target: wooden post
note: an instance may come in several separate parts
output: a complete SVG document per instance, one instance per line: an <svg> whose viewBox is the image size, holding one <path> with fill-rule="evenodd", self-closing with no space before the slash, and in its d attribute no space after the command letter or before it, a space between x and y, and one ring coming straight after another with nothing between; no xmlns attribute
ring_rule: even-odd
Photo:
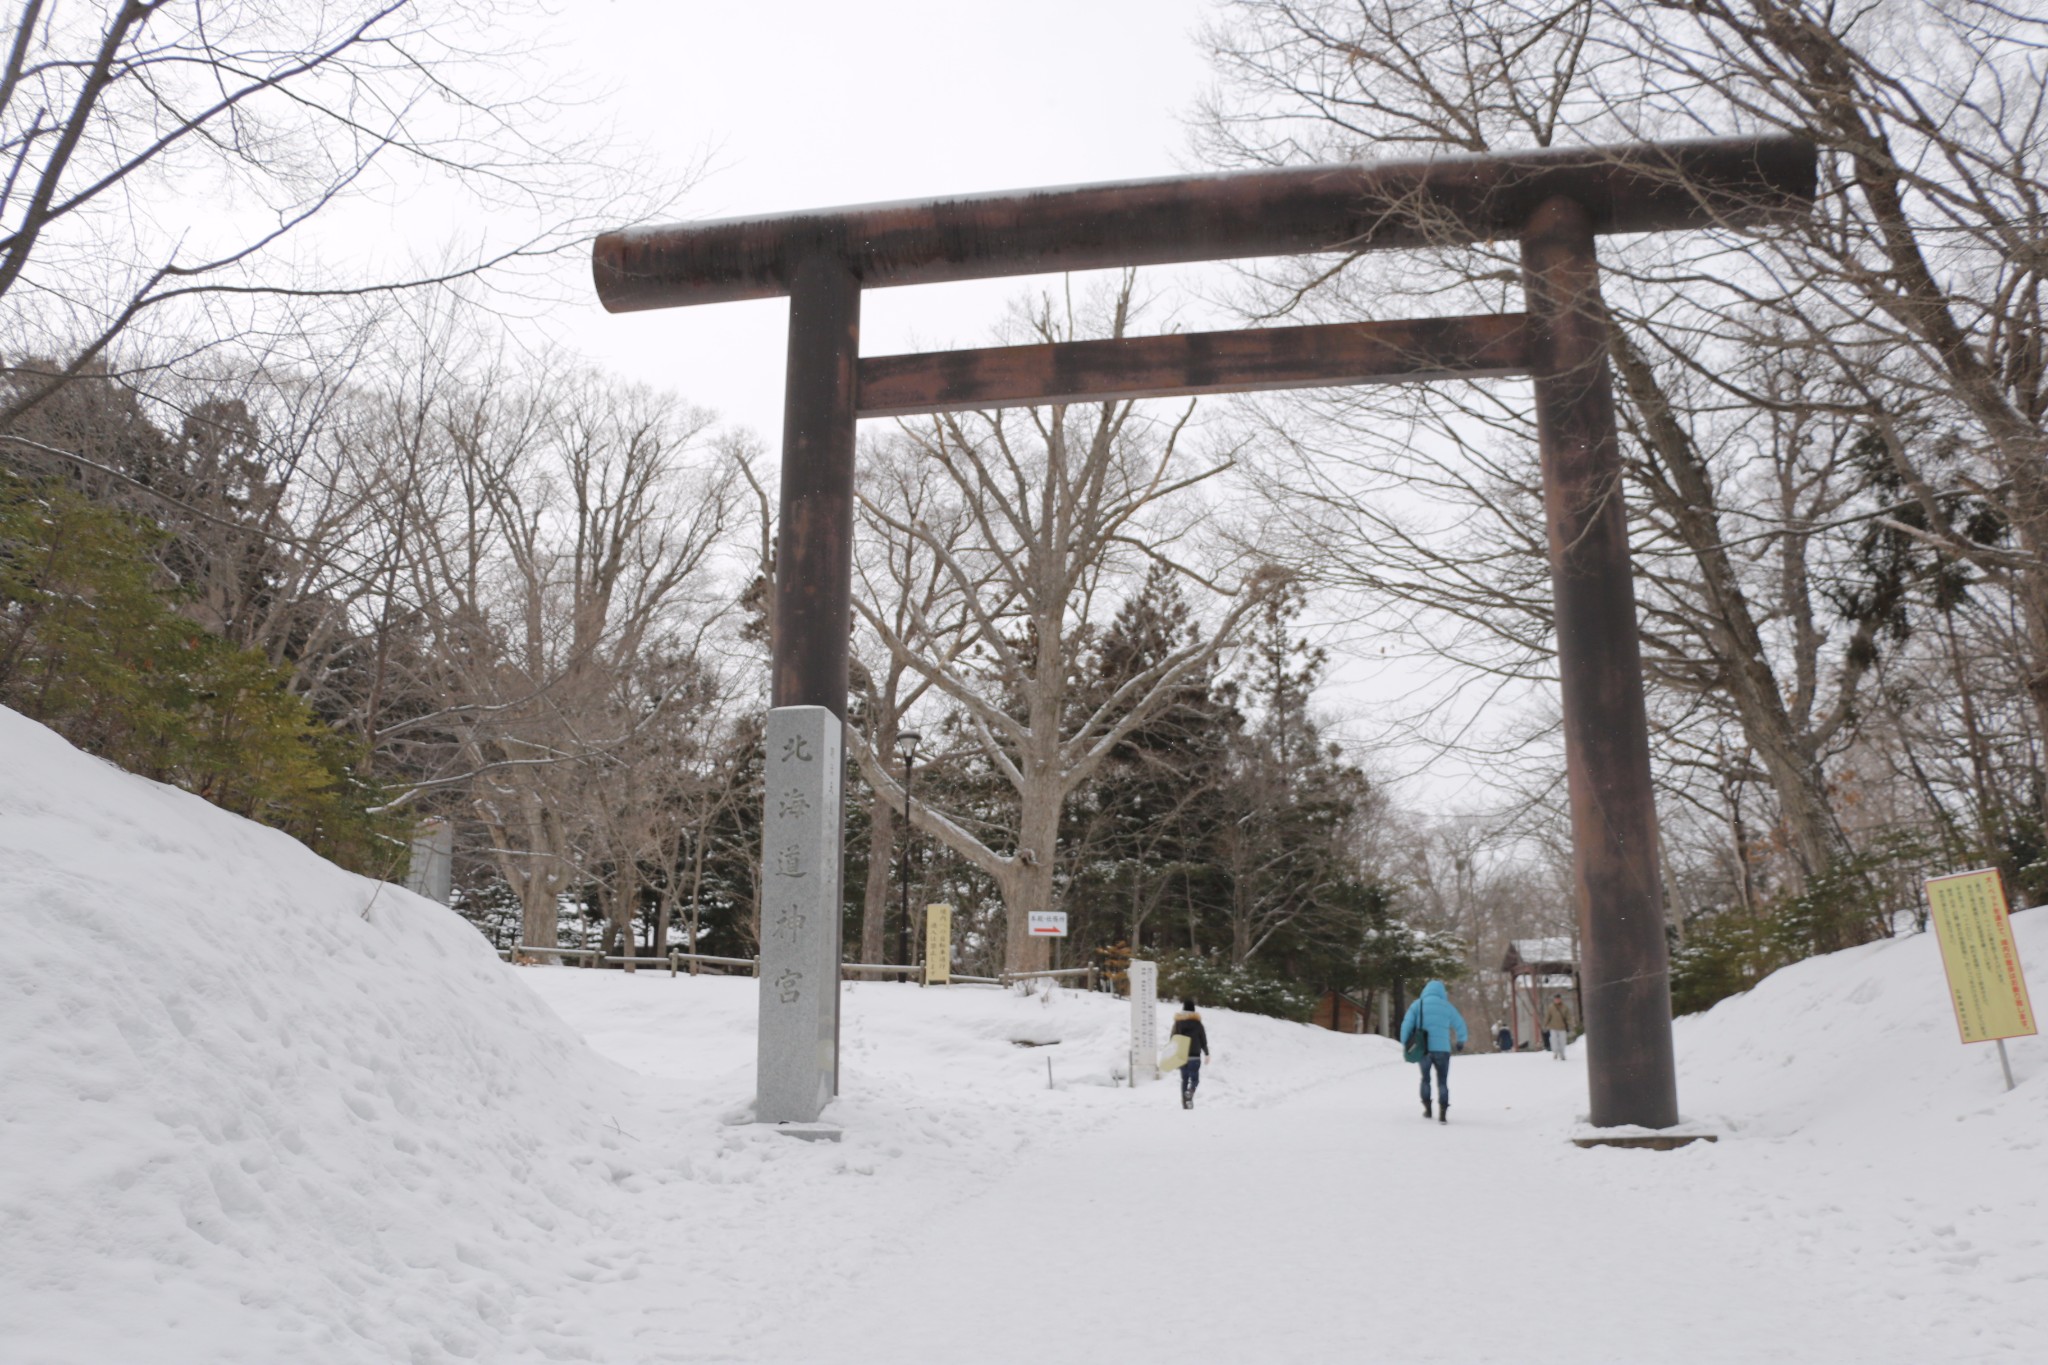
<svg viewBox="0 0 2048 1365"><path fill-rule="evenodd" d="M847 707L853 529L855 412L861 283L840 259L820 253L800 263L791 280L782 479L776 553L772 658L772 706L821 706L843 721Z"/></svg>
<svg viewBox="0 0 2048 1365"><path fill-rule="evenodd" d="M1668 968L1643 684L1619 453L1592 216L1572 198L1553 197L1533 211L1522 244L1553 590L1573 845L1574 891L1582 945L1591 1123L1668 1128L1678 1122Z"/></svg>
<svg viewBox="0 0 2048 1365"><path fill-rule="evenodd" d="M820 251L804 258L791 271L783 453L774 586L771 673L772 707L818 706L844 722L848 692L860 281L838 253ZM836 916L812 929L831 938L818 956L835 964L843 958L840 920ZM826 821L832 835L822 855L836 872L842 857L843 821L835 810ZM837 971L824 988L832 992L833 1045L832 1094L838 1094Z"/></svg>

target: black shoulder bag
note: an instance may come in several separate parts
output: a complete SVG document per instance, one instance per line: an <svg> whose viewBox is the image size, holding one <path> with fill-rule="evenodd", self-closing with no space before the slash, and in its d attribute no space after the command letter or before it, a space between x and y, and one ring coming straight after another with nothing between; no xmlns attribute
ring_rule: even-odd
<svg viewBox="0 0 2048 1365"><path fill-rule="evenodd" d="M1426 1009L1423 1001L1417 1000L1415 1021L1410 1040L1404 1049L1403 1058L1406 1063L1417 1064L1425 1061L1428 1051L1428 1037L1426 1029Z"/></svg>

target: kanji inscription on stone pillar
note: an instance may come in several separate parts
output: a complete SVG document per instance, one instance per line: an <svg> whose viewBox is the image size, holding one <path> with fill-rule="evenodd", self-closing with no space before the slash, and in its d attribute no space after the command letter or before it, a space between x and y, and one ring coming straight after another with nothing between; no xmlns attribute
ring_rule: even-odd
<svg viewBox="0 0 2048 1365"><path fill-rule="evenodd" d="M1127 978L1131 1005L1130 1082L1133 1087L1159 1077L1158 1056L1160 1041L1156 1024L1158 971L1156 962L1133 960L1128 963Z"/></svg>
<svg viewBox="0 0 2048 1365"><path fill-rule="evenodd" d="M836 1091L841 900L842 723L823 706L792 706L771 709L766 728L765 780L756 1120L765 1123L813 1123Z"/></svg>

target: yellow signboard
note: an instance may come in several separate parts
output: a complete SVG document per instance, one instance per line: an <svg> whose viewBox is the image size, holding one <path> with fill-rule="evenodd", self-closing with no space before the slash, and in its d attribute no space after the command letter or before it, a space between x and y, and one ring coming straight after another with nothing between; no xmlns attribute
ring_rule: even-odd
<svg viewBox="0 0 2048 1365"><path fill-rule="evenodd" d="M927 923L925 937L925 957L924 968L926 984L950 984L952 908L949 904L932 904L927 906Z"/></svg>
<svg viewBox="0 0 2048 1365"><path fill-rule="evenodd" d="M1962 1041L1970 1043L2033 1035L2038 1031L2011 931L2009 909L1998 870L1987 869L1927 880L1926 889Z"/></svg>

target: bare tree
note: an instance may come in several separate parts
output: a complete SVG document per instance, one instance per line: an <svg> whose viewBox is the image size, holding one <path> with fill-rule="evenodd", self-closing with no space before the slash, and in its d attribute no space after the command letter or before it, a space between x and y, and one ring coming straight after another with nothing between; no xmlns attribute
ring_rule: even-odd
<svg viewBox="0 0 2048 1365"><path fill-rule="evenodd" d="M1171 521L1176 502L1221 472L1221 464L1196 465L1181 448L1186 416L1168 425L1149 422L1128 403L1033 410L1022 420L1002 414L946 415L901 437L943 476L967 523L964 533L925 522L903 508L864 498L864 512L904 543L915 542L941 567L948 600L961 604L955 640L935 649L950 623L921 616L923 582L887 585L889 599L856 593L856 611L893 658L957 709L976 754L1016 795L1015 847L1001 852L960 822L923 803L912 806L914 824L981 869L1000 886L1007 918L1005 960L1014 971L1039 964L1044 946L1028 937L1027 912L1051 905L1061 811L1070 793L1100 766L1118 742L1172 696L1177 682L1234 640L1239 623L1271 582L1265 570L1206 583L1225 604L1209 636L1170 653L1086 709L1077 709L1082 651L1133 567L1151 560L1170 563L1184 529ZM888 770L888 756L861 742L855 754L870 785L900 804L902 785ZM1046 303L1031 319L1032 329L1045 341L1067 335L1073 318ZM1129 282L1111 305L1110 335L1121 335L1130 316ZM908 598L914 636L899 631L893 601Z"/></svg>
<svg viewBox="0 0 2048 1365"><path fill-rule="evenodd" d="M700 726L698 742L699 760L683 793L678 817L671 822L664 866L666 870L655 940L656 954L667 951L672 912L687 888L687 907L684 919L686 952L698 953L702 922L702 895L714 828L736 802L754 793L742 777L751 753L760 747L758 724L721 718L722 723ZM687 873L681 855L686 843L689 851Z"/></svg>
<svg viewBox="0 0 2048 1365"><path fill-rule="evenodd" d="M1823 194L1812 230L1773 253L1767 263L1797 288L1758 292L1774 327L1809 365L1823 365L1861 400L1914 512L1888 518L1890 528L1950 555L2010 592L2021 609L2036 730L2048 731L2048 323L2042 308L2040 235L2048 169L2048 32L2040 18L1966 0L1923 0L1897 15L1799 1L1614 9L1616 77L1646 82L1633 99L1608 86L1602 96L1631 123L1726 118L1814 136L1823 148ZM1704 82L1699 98L1682 105L1660 91ZM1987 536L1972 510L1986 503L1996 510L1997 530Z"/></svg>
<svg viewBox="0 0 2048 1365"><path fill-rule="evenodd" d="M634 863L652 840L636 802L652 802L664 779L656 772L622 800L620 773L673 761L657 732L693 689L670 687L677 661L693 656L720 598L704 585L735 508L731 467L703 468L691 455L710 418L643 391L615 388L588 376L558 374L517 384L500 378L439 409L446 456L437 478L421 482L411 590L424 615L432 688L446 703L404 724L450 737L444 768L423 785L463 784L504 875L523 901L525 942L554 947L558 897L576 876L592 869L600 823L612 812L614 862ZM614 932L638 892L637 883L612 893Z"/></svg>
<svg viewBox="0 0 2048 1365"><path fill-rule="evenodd" d="M893 652L869 631L857 631L853 682L858 704L855 713L867 751L888 761L908 718L933 685L909 666L911 652L948 662L971 637L964 629L965 600L945 564L961 550L969 525L948 477L922 457L922 451L904 443L879 442L862 453L863 505L855 571L861 596L888 620L890 633L905 649ZM891 868L898 805L883 789L871 789L868 860L861 926L860 961L876 964L887 960L885 928L890 898ZM876 516L875 507L890 509L887 516ZM918 528L903 535L902 526Z"/></svg>
<svg viewBox="0 0 2048 1365"><path fill-rule="evenodd" d="M1895 401L1871 350L1845 341L1866 314L1818 279L1806 241L1708 233L1604 251L1627 449L1646 665L1665 690L1657 705L1664 779L1681 786L1727 754L1722 720L1734 723L1776 805L1799 878L1839 864L1849 848L1830 795L1829 760L1854 743L1861 694L1877 656L1903 632L1902 602L1924 566L1866 534L1898 501L1872 442L1916 445L1928 419ZM1734 68L1696 61L1681 84L1643 55L1692 21L1598 2L1540 5L1484 0L1425 7L1394 0L1349 4L1238 0L1211 38L1225 93L1210 109L1208 148L1220 157L1249 162L1368 154L1387 144L1489 151L1520 145L1694 133L1712 126ZM1532 436L1520 390L1450 385L1430 393L1316 399L1279 420L1269 486L1282 502L1314 509L1299 545L1305 564L1380 601L1423 651L1514 680L1546 677L1550 642ZM1463 246L1394 274L1376 263L1274 269L1253 281L1253 306L1341 315L1375 307L1511 309L1516 264L1506 255ZM1814 362L1816 337L1832 337L1838 364Z"/></svg>
<svg viewBox="0 0 2048 1365"><path fill-rule="evenodd" d="M539 67L501 27L509 12L407 0L363 0L333 5L211 0L124 0L103 4L18 0L0 73L0 288L18 349L36 337L52 365L24 360L17 348L0 424L44 399L65 380L103 362L120 339L141 332L156 344L126 349L135 364L160 364L244 333L305 336L313 329L310 310L345 297L453 278L553 252L580 236L579 223L623 211L611 179L555 118ZM519 225L439 267L389 270L364 278L314 272L297 245L307 225L350 194L448 185Z"/></svg>

